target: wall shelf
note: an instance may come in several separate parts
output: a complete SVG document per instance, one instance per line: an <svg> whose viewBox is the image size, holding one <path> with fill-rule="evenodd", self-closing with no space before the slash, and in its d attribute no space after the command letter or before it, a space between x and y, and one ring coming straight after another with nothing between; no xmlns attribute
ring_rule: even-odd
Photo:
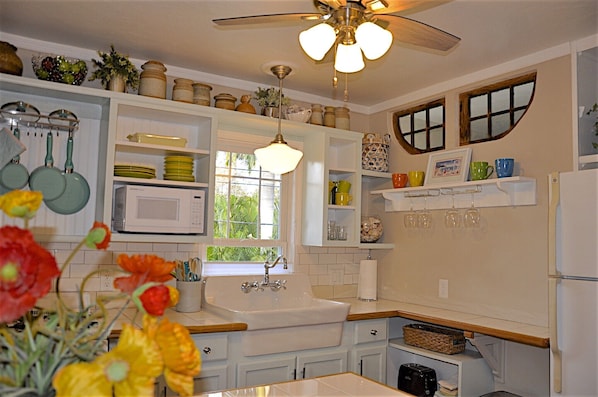
<svg viewBox="0 0 598 397"><path fill-rule="evenodd" d="M454 204L454 208L467 208L474 204L477 208L488 207L536 205L536 180L531 177L514 177L438 185L407 188L376 190L370 193L383 195L385 202L385 211L391 212L415 210L425 208L430 210L451 208Z"/></svg>

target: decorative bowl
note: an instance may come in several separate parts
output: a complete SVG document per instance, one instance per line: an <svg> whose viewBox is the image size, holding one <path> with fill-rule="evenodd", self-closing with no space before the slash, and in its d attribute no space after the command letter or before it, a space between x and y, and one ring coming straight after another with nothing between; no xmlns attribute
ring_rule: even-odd
<svg viewBox="0 0 598 397"><path fill-rule="evenodd" d="M38 79L72 85L81 85L85 79L88 71L85 61L76 59L68 58L63 56L43 55L32 57L32 67Z"/></svg>
<svg viewBox="0 0 598 397"><path fill-rule="evenodd" d="M311 109L305 109L301 108L297 109L292 109L290 107L286 114L286 118L289 120L305 123L306 122L310 119L311 115Z"/></svg>

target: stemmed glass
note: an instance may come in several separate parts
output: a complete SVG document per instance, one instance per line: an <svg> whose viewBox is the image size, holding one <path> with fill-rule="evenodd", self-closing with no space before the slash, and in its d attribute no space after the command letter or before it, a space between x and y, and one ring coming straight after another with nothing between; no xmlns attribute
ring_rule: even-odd
<svg viewBox="0 0 598 397"><path fill-rule="evenodd" d="M424 206L423 210L418 212L418 224L420 228L422 228L427 229L431 227L432 221L431 215L429 211L427 209L427 197L424 197Z"/></svg>
<svg viewBox="0 0 598 397"><path fill-rule="evenodd" d="M466 210L464 216L464 222L466 227L471 228L475 228L480 226L480 213L479 209L474 206L474 196L472 192L471 199L471 207Z"/></svg>
<svg viewBox="0 0 598 397"><path fill-rule="evenodd" d="M404 226L407 228L416 228L418 223L417 218L417 214L413 209L413 203L410 197L410 208L409 212L405 213L404 218Z"/></svg>
<svg viewBox="0 0 598 397"><path fill-rule="evenodd" d="M446 211L444 221L446 227L449 228L456 228L460 227L461 223L461 216L459 212L455 207L454 200L454 193L452 196L452 207Z"/></svg>

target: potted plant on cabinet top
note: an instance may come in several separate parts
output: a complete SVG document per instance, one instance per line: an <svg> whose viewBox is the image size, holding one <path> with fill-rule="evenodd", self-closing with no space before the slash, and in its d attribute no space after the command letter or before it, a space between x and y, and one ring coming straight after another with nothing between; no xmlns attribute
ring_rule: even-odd
<svg viewBox="0 0 598 397"><path fill-rule="evenodd" d="M256 99L259 106L262 107L262 114L271 117L278 117L278 111L280 91L279 89L273 87L265 89L258 86L258 90L254 92L254 98ZM282 100L282 105L286 106L290 104L290 99L285 97L283 93Z"/></svg>
<svg viewBox="0 0 598 397"><path fill-rule="evenodd" d="M128 56L122 55L115 50L114 45L111 45L109 53L98 51L98 55L102 58L100 60L92 59L93 64L97 68L92 74L88 81L100 79L105 89L122 92L126 92L126 87L130 87L135 90L139 85L139 72L133 63L129 60Z"/></svg>

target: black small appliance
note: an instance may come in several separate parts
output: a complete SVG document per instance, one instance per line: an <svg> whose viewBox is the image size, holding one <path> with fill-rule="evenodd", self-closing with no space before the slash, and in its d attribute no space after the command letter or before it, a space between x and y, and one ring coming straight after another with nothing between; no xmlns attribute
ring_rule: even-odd
<svg viewBox="0 0 598 397"><path fill-rule="evenodd" d="M427 397L434 396L437 386L436 373L434 369L415 363L407 363L400 366L398 377L398 389L419 397Z"/></svg>

